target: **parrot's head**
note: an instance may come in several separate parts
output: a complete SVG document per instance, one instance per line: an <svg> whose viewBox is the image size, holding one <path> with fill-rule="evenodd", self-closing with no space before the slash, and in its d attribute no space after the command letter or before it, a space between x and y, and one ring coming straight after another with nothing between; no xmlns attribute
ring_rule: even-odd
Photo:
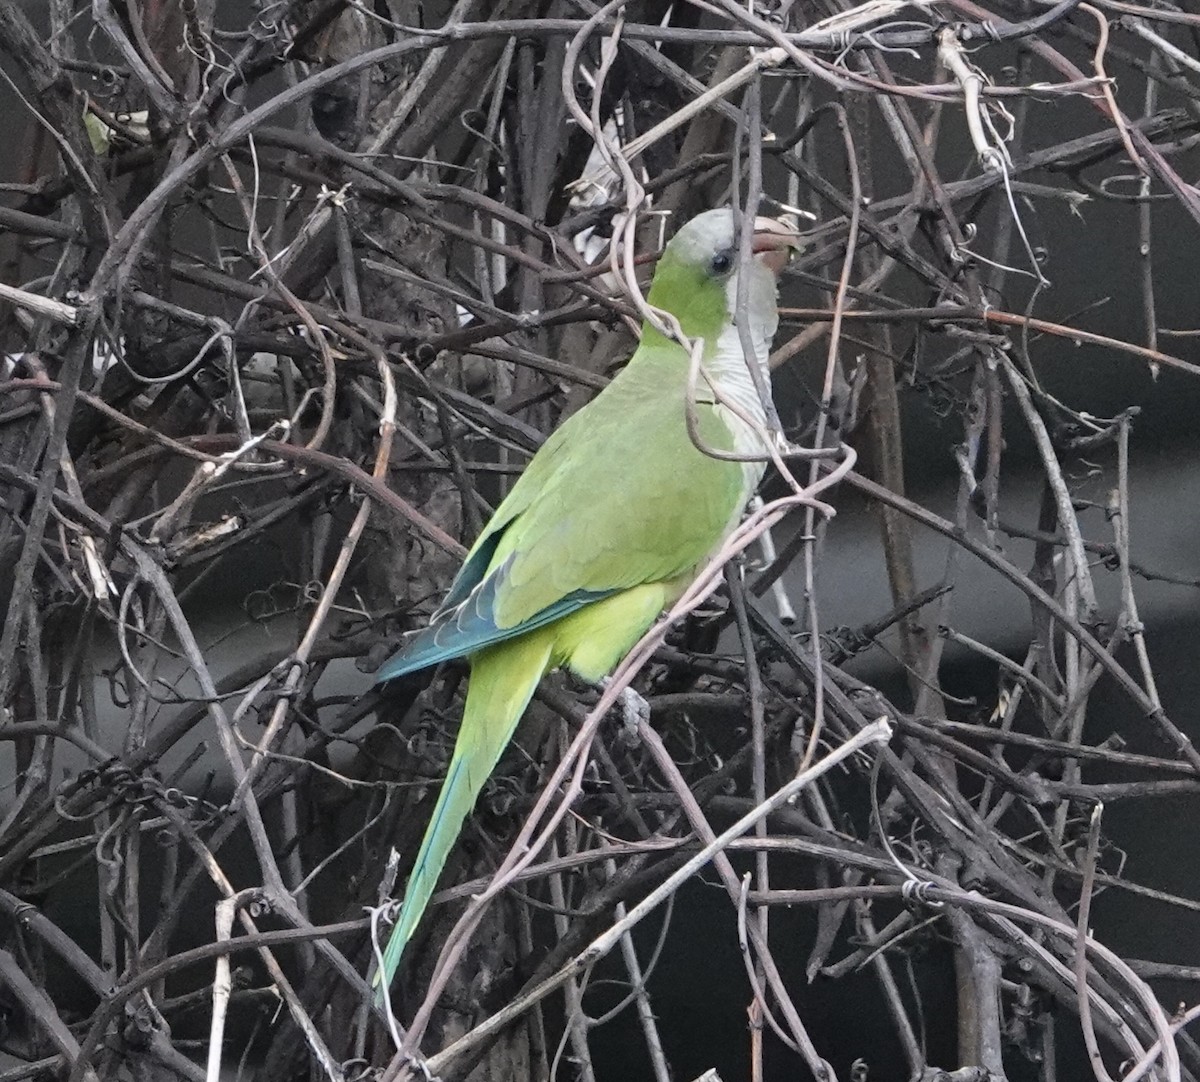
<svg viewBox="0 0 1200 1082"><path fill-rule="evenodd" d="M715 343L722 331L730 325L736 306L738 290L738 240L733 212L727 207L706 211L687 222L669 242L658 262L647 300L651 305L674 314L686 335ZM747 293L750 322L769 324L768 339L773 332L776 319L777 276L787 262L792 250L800 246L796 231L775 218L756 217L750 242L752 255L745 270L750 276Z"/></svg>

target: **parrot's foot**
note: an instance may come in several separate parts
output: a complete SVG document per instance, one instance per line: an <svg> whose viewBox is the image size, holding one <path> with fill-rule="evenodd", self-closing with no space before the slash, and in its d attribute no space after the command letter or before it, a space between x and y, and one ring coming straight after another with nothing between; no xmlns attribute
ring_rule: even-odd
<svg viewBox="0 0 1200 1082"><path fill-rule="evenodd" d="M640 742L639 726L650 721L650 705L647 700L631 687L626 686L619 694L618 703L622 716L623 734L627 743L635 748ZM599 682L602 688L607 688L611 680L607 676Z"/></svg>

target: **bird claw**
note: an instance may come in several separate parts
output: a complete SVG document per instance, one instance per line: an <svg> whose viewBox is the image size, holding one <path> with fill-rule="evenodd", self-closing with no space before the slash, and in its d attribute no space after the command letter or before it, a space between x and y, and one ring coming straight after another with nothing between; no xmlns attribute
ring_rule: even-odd
<svg viewBox="0 0 1200 1082"><path fill-rule="evenodd" d="M622 733L629 746L636 747L640 744L639 726L650 721L650 703L633 688L626 686L619 694L617 704L620 708L622 719ZM607 688L611 678L605 677L600 683L601 688Z"/></svg>

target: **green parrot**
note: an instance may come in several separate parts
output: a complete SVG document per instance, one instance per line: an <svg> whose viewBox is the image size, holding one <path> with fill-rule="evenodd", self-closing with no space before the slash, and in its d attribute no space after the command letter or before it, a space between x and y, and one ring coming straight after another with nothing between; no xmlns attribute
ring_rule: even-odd
<svg viewBox="0 0 1200 1082"><path fill-rule="evenodd" d="M461 727L443 785L415 862L378 979L390 983L466 817L508 743L543 674L562 666L588 682L602 682L665 609L674 603L738 523L766 468L761 461L725 461L703 453L689 436L685 412L690 355L648 322L627 365L597 397L562 424L536 453L479 537L428 626L415 633L377 673L377 683L460 656L469 659L470 677ZM716 209L696 216L679 230L659 258L647 302L674 315L687 337L703 339L702 368L734 409L718 401L703 376L697 381L695 415L702 444L723 451L763 454L761 427L749 424L739 412L762 426L764 413L733 316L738 287L736 222L730 209ZM794 231L772 218L754 220L746 315L754 359L766 381L769 348L777 325L777 276L797 242Z"/></svg>

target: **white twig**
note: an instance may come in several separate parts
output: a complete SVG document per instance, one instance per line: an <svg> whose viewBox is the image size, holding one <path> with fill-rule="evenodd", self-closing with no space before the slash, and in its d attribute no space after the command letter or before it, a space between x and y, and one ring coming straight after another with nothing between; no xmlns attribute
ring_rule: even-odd
<svg viewBox="0 0 1200 1082"><path fill-rule="evenodd" d="M1008 160L1008 153L1002 141L989 139L981 96L984 80L983 76L967 61L965 51L953 28L947 27L939 32L938 61L956 79L963 93L965 118L972 144L984 168L993 171L1004 171Z"/></svg>
<svg viewBox="0 0 1200 1082"><path fill-rule="evenodd" d="M16 287L0 283L0 299L64 325L75 326L78 321L78 311L74 306Z"/></svg>
<svg viewBox="0 0 1200 1082"><path fill-rule="evenodd" d="M212 997L212 1013L206 1071L206 1082L220 1082L224 1031L231 991L231 971L230 962L231 952L223 951L216 957ZM244 900L258 893L254 888L237 893L218 902L215 908L216 942L225 943L231 939L234 916Z"/></svg>

